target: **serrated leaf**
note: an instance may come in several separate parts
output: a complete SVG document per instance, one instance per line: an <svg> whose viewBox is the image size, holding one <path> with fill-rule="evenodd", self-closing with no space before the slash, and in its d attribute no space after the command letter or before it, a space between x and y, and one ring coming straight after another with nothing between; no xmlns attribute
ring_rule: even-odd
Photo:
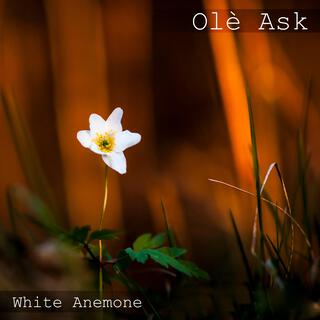
<svg viewBox="0 0 320 320"><path fill-rule="evenodd" d="M186 249L177 247L162 247L158 249L161 252L174 258L180 257L180 256L184 255L187 251Z"/></svg>
<svg viewBox="0 0 320 320"><path fill-rule="evenodd" d="M207 272L200 268L194 263L190 261L184 260L179 260L180 262L181 263L188 268L192 275L192 276L196 278L205 280L209 280L210 278L209 274Z"/></svg>
<svg viewBox="0 0 320 320"><path fill-rule="evenodd" d="M205 271L201 269L193 263L189 261L177 259L176 260L177 256L180 256L186 252L186 250L182 248L175 247L171 248L165 247L155 249L142 249L139 251L133 250L131 247L124 250L128 254L132 261L136 261L143 264L150 258L157 263L167 268L171 267L172 268L190 277L208 280L209 276Z"/></svg>
<svg viewBox="0 0 320 320"><path fill-rule="evenodd" d="M88 226L84 226L82 227L76 227L72 230L70 234L71 238L75 241L80 242L82 243L86 241L88 234L90 230L90 227Z"/></svg>
<svg viewBox="0 0 320 320"><path fill-rule="evenodd" d="M88 236L89 230L90 232L90 227L88 226L84 226L82 227L76 227L70 231L66 232L63 234L61 234L60 239L70 241L75 243L79 243L83 244L86 240Z"/></svg>
<svg viewBox="0 0 320 320"><path fill-rule="evenodd" d="M151 249L158 248L163 245L164 241L165 241L166 235L165 233L161 233L156 235L153 237L152 236L150 233L145 233L147 234L143 234L136 239L133 244L133 249L136 251L140 251L144 249Z"/></svg>
<svg viewBox="0 0 320 320"><path fill-rule="evenodd" d="M143 249L148 248L150 246L151 238L151 234L149 233L145 233L147 234L143 234L136 239L133 244L133 247L134 251L139 251Z"/></svg>
<svg viewBox="0 0 320 320"><path fill-rule="evenodd" d="M103 230L98 230L94 231L90 234L89 241L96 240L108 240L117 239L118 237L119 232L117 231L105 229L101 229Z"/></svg>
<svg viewBox="0 0 320 320"><path fill-rule="evenodd" d="M160 233L156 235L151 239L148 249L149 248L153 249L154 248L158 248L163 245L164 242L166 237L166 233Z"/></svg>
<svg viewBox="0 0 320 320"><path fill-rule="evenodd" d="M144 250L138 251L140 252L135 251L130 248L125 249L125 251L128 254L132 261L136 261L143 264L148 260L148 253Z"/></svg>
<svg viewBox="0 0 320 320"><path fill-rule="evenodd" d="M166 254L165 254L159 250L153 249L146 249L145 251L147 252L151 259L163 266L167 268L171 267L189 276L192 276L192 274L188 268L178 260Z"/></svg>

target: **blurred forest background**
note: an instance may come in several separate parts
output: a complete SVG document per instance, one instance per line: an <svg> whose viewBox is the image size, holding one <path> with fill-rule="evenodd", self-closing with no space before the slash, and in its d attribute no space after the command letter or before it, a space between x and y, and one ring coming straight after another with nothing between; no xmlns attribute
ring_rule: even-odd
<svg viewBox="0 0 320 320"><path fill-rule="evenodd" d="M110 171L109 194L105 227L125 230L125 241L133 240L139 233L163 230L164 224L161 206L161 198L165 205L170 223L182 245L189 249L190 256L202 266L216 269L217 279L226 270L216 265L232 258L230 253L235 245L228 211L231 207L246 241L250 239L255 205L254 200L231 189L208 182L208 178L220 179L254 192L250 145L250 132L245 88L248 83L252 97L262 174L264 175L271 162L277 161L283 170L291 198L300 184L296 175L298 131L304 124L307 89L311 85L305 140L310 157L311 180L316 181L319 174L320 149L319 134L320 50L319 33L232 33L198 32L180 27L186 22L185 8L194 13L214 9L231 9L293 8L297 5L295 1L228 1L224 0L190 1L109 0L0 0L0 82L2 94L12 95L30 131L46 177L53 192L60 220L66 225L85 225L98 226L103 197L104 165L100 158L82 147L76 139L77 130L87 129L89 113L98 113L105 118L118 105L124 109L123 127L142 134L142 143L127 151L128 172L124 177ZM18 183L33 186L23 173L3 109L0 107L0 207L3 220L8 225L8 219L5 213L5 191L9 184ZM282 204L281 187L277 179L271 179L267 189L275 202ZM318 5L318 1L308 1L298 6L313 9ZM272 229L271 218L265 216L267 229ZM318 200L318 194L315 188L312 195Z"/></svg>

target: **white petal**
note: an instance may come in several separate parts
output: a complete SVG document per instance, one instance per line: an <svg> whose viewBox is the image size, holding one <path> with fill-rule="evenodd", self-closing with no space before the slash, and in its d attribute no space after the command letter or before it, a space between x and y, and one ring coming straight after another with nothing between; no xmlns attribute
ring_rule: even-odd
<svg viewBox="0 0 320 320"><path fill-rule="evenodd" d="M91 151L97 154L102 155L107 153L102 151L101 151L98 146L94 143L92 143L89 148L90 148Z"/></svg>
<svg viewBox="0 0 320 320"><path fill-rule="evenodd" d="M115 150L118 151L123 151L128 148L137 144L141 141L141 135L137 133L133 133L128 130L124 130L126 131L118 132L115 136Z"/></svg>
<svg viewBox="0 0 320 320"><path fill-rule="evenodd" d="M122 129L121 120L123 115L123 111L120 107L116 107L118 108L114 109L106 121L106 127L108 131L111 130L115 132L119 132L123 130Z"/></svg>
<svg viewBox="0 0 320 320"><path fill-rule="evenodd" d="M126 159L123 152L111 152L107 154L102 156L104 162L110 167L119 173L122 174L126 173Z"/></svg>
<svg viewBox="0 0 320 320"><path fill-rule="evenodd" d="M88 148L90 146L91 142L90 131L88 130L82 130L77 132L77 138L82 145L84 147Z"/></svg>
<svg viewBox="0 0 320 320"><path fill-rule="evenodd" d="M102 133L106 131L106 121L100 116L96 114L91 114L89 118L90 130L94 133Z"/></svg>

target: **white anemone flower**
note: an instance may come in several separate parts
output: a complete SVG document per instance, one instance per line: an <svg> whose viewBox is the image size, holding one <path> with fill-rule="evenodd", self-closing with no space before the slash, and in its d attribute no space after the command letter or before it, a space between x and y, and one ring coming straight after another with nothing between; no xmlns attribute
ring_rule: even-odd
<svg viewBox="0 0 320 320"><path fill-rule="evenodd" d="M133 133L128 130L123 131L122 128L121 121L123 114L123 109L119 108L114 109L106 121L100 116L96 114L91 114L89 118L90 130L82 130L77 132L77 138L84 148L88 148L95 153L101 155L104 163L119 173L122 174L126 173L126 160L123 151L130 147L135 145L141 141L141 135L137 133Z"/></svg>

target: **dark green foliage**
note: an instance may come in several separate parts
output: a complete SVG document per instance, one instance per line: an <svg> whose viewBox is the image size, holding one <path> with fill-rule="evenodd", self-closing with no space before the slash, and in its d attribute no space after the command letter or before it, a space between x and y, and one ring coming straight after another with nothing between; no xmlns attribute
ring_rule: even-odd
<svg viewBox="0 0 320 320"><path fill-rule="evenodd" d="M81 227L75 227L69 231L65 231L60 233L60 239L63 240L69 241L75 244L79 244L81 245L85 244L88 244L95 240L110 240L117 239L118 237L119 232L117 231L104 229L100 230L97 230L90 232L90 226L85 226Z"/></svg>
<svg viewBox="0 0 320 320"><path fill-rule="evenodd" d="M97 230L92 232L89 237L89 242L95 240L111 240L118 239L119 232L117 231L105 229L101 229L103 230Z"/></svg>
<svg viewBox="0 0 320 320"><path fill-rule="evenodd" d="M185 260L179 260L179 262L187 268L190 275L192 277L205 280L209 280L210 278L208 273L202 269L197 266L196 264L191 261Z"/></svg>
<svg viewBox="0 0 320 320"><path fill-rule="evenodd" d="M84 244L86 241L90 230L90 226L84 226L82 227L76 227L69 231L65 232L60 235L60 239L63 240L69 241L76 244Z"/></svg>
<svg viewBox="0 0 320 320"><path fill-rule="evenodd" d="M143 249L149 248L151 249L160 247L164 242L165 240L165 233L161 233L153 237L152 236L150 233L147 233L140 236L135 240L133 244L133 248L135 251L139 251Z"/></svg>
<svg viewBox="0 0 320 320"><path fill-rule="evenodd" d="M174 258L180 257L180 256L184 255L187 251L186 249L177 247L162 247L157 250L159 251Z"/></svg>
<svg viewBox="0 0 320 320"><path fill-rule="evenodd" d="M143 264L149 259L150 259L157 263L166 268L170 267L190 277L194 277L199 279L208 280L209 278L208 274L203 270L198 267L194 264L189 261L177 259L186 253L186 249L175 247L166 247L162 246L165 240L165 233L161 233L153 237L151 234L144 234L138 237L133 244L133 248L128 248L124 250L128 254L132 261L136 261Z"/></svg>
<svg viewBox="0 0 320 320"><path fill-rule="evenodd" d="M131 249L133 248L128 248L124 251L128 254L132 261L136 261L143 264L149 259L148 252L147 253L146 249L142 249L141 251L135 251Z"/></svg>

